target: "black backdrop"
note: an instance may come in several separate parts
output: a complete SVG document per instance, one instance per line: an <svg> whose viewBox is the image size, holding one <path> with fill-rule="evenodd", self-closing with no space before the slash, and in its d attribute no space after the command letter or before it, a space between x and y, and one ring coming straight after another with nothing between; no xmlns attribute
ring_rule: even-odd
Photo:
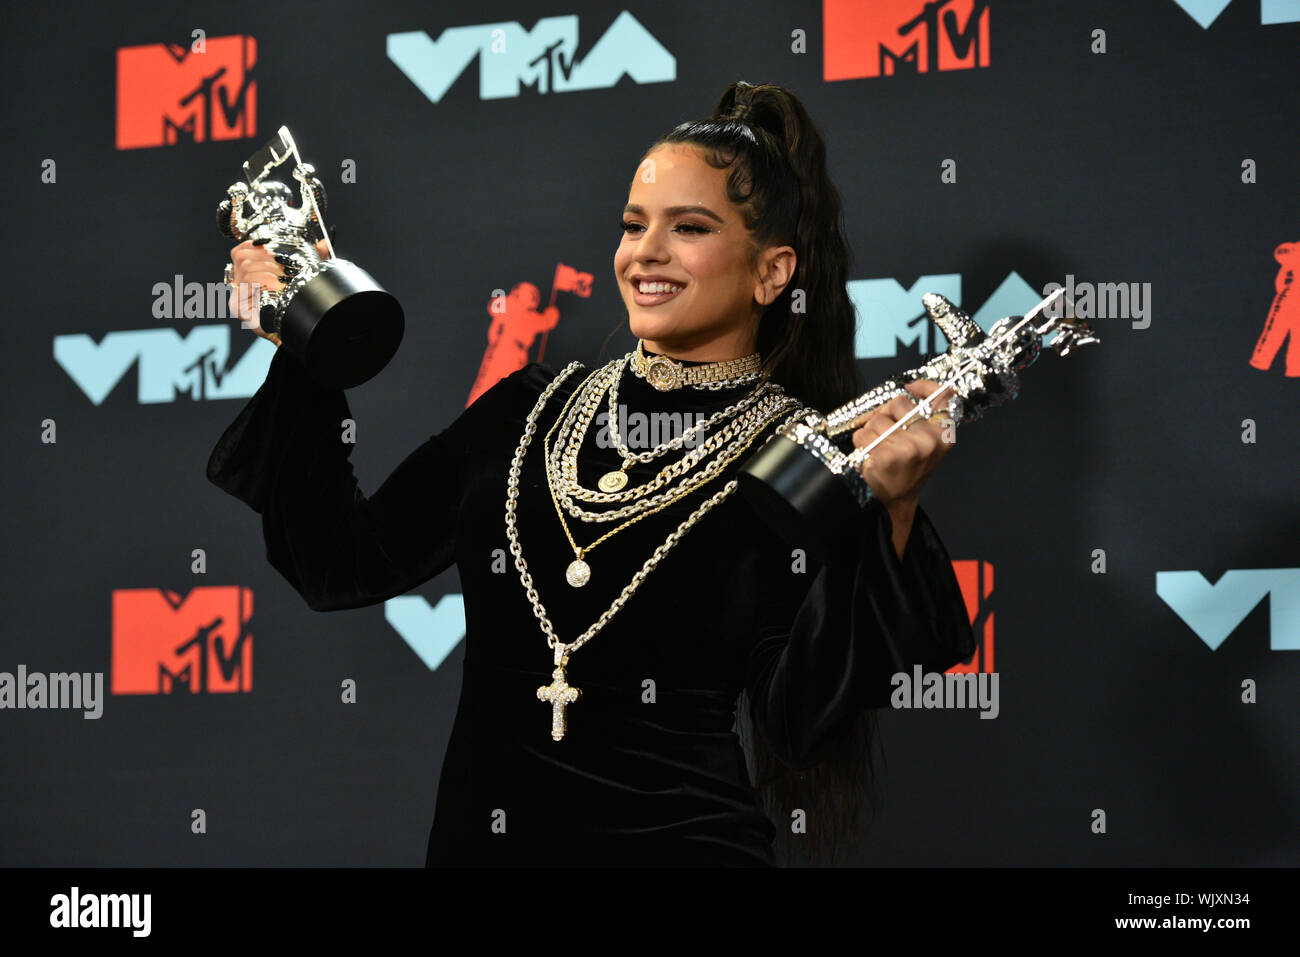
<svg viewBox="0 0 1300 957"><path fill-rule="evenodd" d="M970 711L882 711L885 807L859 859L877 865L1299 864L1300 504L1297 505L1295 414L1300 356L1295 301L1280 297L1273 332L1297 328L1266 370L1249 363L1274 304L1281 244L1297 241L1296 4L1234 0L1206 27L1175 0L990 2L981 62L863 76L878 59L863 25L899 25L922 3L273 3L6 6L3 672L103 672L104 712L0 709L0 864L420 864L459 685L460 645L431 669L420 655L455 627L455 570L417 589L412 600L328 615L312 612L266 562L256 515L206 482L207 454L256 386L271 347L213 313L160 319L156 283L219 281L229 246L212 224L239 164L283 122L329 185L339 253L366 266L407 306L401 353L379 377L349 393L361 445L352 459L366 491L462 409L480 367L494 290L537 286L544 305L559 262L594 277L589 298L561 292L542 361L602 361L634 345L611 270L620 210L643 147L679 121L703 116L736 79L790 85L826 135L845 203L862 324L920 315L919 294L934 287L974 311L1052 282L1135 283L1149 291L1149 324L1109 315L1094 321L1102 345L1024 372L1024 393L965 432L921 498L964 574L983 562L996 587L979 604L1001 713L989 721ZM629 16L668 54L669 77L585 74L587 89L526 82L514 96L479 85L510 70L483 51L459 70L450 42L429 55L453 82L435 101L386 55L386 37L517 22L507 57L543 17L573 17L579 62ZM213 608L256 613L234 691L215 673L175 693L114 693L113 669L182 643ZM231 130L206 122L179 77L195 28L235 67L255 49L254 82ZM918 343L860 358L864 382L917 363ZM648 41L613 59L634 74L665 59ZM121 143L128 119L155 145ZM341 683L356 681L357 703L341 702ZM943 161L956 160L956 182L943 182Z"/></svg>

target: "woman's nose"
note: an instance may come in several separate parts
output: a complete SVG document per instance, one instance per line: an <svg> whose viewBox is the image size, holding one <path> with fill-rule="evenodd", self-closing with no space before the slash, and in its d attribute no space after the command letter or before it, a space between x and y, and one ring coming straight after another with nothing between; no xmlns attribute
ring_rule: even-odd
<svg viewBox="0 0 1300 957"><path fill-rule="evenodd" d="M644 259L659 262L665 258L663 230L656 227L650 227L643 233L636 246L636 255L638 259Z"/></svg>

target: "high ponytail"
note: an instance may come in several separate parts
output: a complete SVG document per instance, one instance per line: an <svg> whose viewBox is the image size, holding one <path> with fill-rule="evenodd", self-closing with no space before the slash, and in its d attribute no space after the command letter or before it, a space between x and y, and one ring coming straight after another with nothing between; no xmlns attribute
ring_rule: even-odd
<svg viewBox="0 0 1300 957"><path fill-rule="evenodd" d="M681 124L652 144L646 152L667 144L689 144L700 148L711 167L729 170L726 182L727 197L741 209L746 227L752 234L752 257L769 245L788 245L796 249L796 269L791 281L760 317L756 344L767 372L790 393L816 408L830 410L859 394L854 353L855 313L846 288L851 253L844 233L841 198L827 171L825 141L795 94L780 86L737 81L724 92L709 119Z"/></svg>
<svg viewBox="0 0 1300 957"><path fill-rule="evenodd" d="M796 250L796 268L790 282L760 316L756 343L766 372L790 394L825 412L860 394L855 359L855 312L846 288L851 256L844 230L840 194L828 175L825 142L798 97L781 86L738 81L727 88L708 119L680 124L649 147L646 152L667 144L696 145L713 168L727 169L727 197L740 208L752 239L752 259L769 245L789 245ZM810 769L795 772L776 756L753 721L747 693L740 694L737 711L739 733L762 803L777 827L776 855L782 863L833 863L853 852L875 808L872 750L875 743L876 717L870 708L847 720L826 748L824 760ZM794 810L806 811L807 835L794 835L789 824Z"/></svg>

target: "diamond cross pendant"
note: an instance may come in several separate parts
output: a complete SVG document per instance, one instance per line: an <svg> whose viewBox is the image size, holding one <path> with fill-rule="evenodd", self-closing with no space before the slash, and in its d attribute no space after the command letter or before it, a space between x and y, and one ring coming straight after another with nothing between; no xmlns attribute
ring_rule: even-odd
<svg viewBox="0 0 1300 957"><path fill-rule="evenodd" d="M565 707L579 699L581 690L570 685L565 681L564 666L569 659L563 652L563 646L557 644L555 651L555 668L552 674L552 684L540 686L537 690L537 699L552 704L552 722L551 735L553 740L559 742L566 732L566 722Z"/></svg>

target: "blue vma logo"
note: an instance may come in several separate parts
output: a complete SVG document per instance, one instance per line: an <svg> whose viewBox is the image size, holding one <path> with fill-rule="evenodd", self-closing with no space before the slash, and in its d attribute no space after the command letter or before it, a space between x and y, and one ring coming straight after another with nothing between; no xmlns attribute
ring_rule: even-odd
<svg viewBox="0 0 1300 957"><path fill-rule="evenodd" d="M900 344L916 347L922 355L944 352L948 346L946 338L928 318L921 303L922 294L932 292L942 295L963 308L980 327L986 330L1000 318L1024 314L1043 299L1046 293L1039 293L1013 269L978 310L973 311L961 300L961 274L941 274L921 276L908 289L892 278L849 281L846 286L861 320L856 331L855 354L858 359L895 358Z"/></svg>
<svg viewBox="0 0 1300 957"><path fill-rule="evenodd" d="M1300 569L1234 569L1228 571L1212 586L1200 571L1157 571L1156 576L1156 593L1213 652L1261 602L1270 599L1270 650L1300 650Z"/></svg>
<svg viewBox="0 0 1300 957"><path fill-rule="evenodd" d="M445 594L433 607L425 598L418 596L403 596L387 600L384 604L385 619L430 671L436 670L466 634L463 594Z"/></svg>
<svg viewBox="0 0 1300 957"><path fill-rule="evenodd" d="M1300 21L1300 0L1260 0L1260 24L1265 25ZM1233 0L1173 0L1204 29L1207 29L1230 4Z"/></svg>
<svg viewBox="0 0 1300 957"><path fill-rule="evenodd" d="M183 394L197 401L251 397L265 378L276 346L259 337L231 367L231 326L224 324L197 326L184 336L172 328L112 331L97 343L86 333L54 336L53 358L94 405L100 405L133 368L137 376L137 401L141 404L170 403Z"/></svg>
<svg viewBox="0 0 1300 957"><path fill-rule="evenodd" d="M629 13L623 10L580 62L576 60L580 19L574 14L539 19L530 32L514 21L446 28L435 42L423 31L390 34L387 38L387 56L430 101L437 103L477 56L479 67L479 99L519 97L521 85L545 93L612 88L625 74L638 84L675 81L677 60Z"/></svg>

